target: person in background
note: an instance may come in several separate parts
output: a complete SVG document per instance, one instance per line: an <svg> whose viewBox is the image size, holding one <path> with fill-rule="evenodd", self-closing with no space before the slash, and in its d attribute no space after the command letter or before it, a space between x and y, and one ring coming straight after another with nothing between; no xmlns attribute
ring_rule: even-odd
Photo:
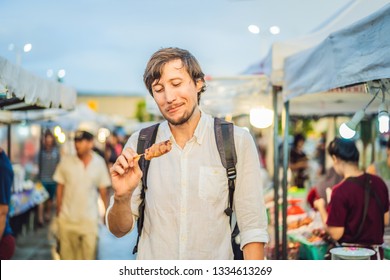
<svg viewBox="0 0 390 280"><path fill-rule="evenodd" d="M11 259L14 253L15 249L15 240L9 220L9 211L10 207L11 191L13 183L14 174L13 169L11 163L9 159L2 148L0 146L0 260L7 260Z"/></svg>
<svg viewBox="0 0 390 280"><path fill-rule="evenodd" d="M289 167L292 173L292 186L296 186L299 188L305 188L305 182L308 178L307 172L308 166L308 159L306 155L303 150L303 148L306 138L300 132L294 136L293 146L290 151L290 160Z"/></svg>
<svg viewBox="0 0 390 280"><path fill-rule="evenodd" d="M383 160L379 162L375 162L368 166L366 171L371 174L376 175L382 178L386 183L390 192L390 138L387 142L386 147L386 159Z"/></svg>
<svg viewBox="0 0 390 280"><path fill-rule="evenodd" d="M383 242L384 225L388 224L389 218L389 210L388 191L386 185L382 179L375 175L368 174L359 169L358 165L359 159L359 153L354 142L336 137L328 146L328 152L332 159L335 171L344 178L340 183L333 187L330 203L325 208L325 200L321 198L314 201L314 208L318 210L320 214L326 230L333 239L346 246L350 245L364 247L369 247L374 249L378 253L376 257L379 257L379 247ZM365 187L369 187L371 190L366 218L363 217L363 211L365 200ZM364 220L361 231L359 228Z"/></svg>
<svg viewBox="0 0 390 280"><path fill-rule="evenodd" d="M327 170L324 176L319 180L317 184L310 189L307 195L307 200L309 204L313 207L314 200L321 198L325 199L325 205L327 206L329 202L330 198L330 195L333 187L342 181L343 177L336 172L333 166L328 169Z"/></svg>
<svg viewBox="0 0 390 280"><path fill-rule="evenodd" d="M103 158L94 152L93 153L94 136L86 131L80 130L75 133L75 146L77 155L73 155L63 156L54 174L54 180L58 183L57 188L57 209L60 249L60 258L67 260L81 260L79 259L91 260L96 259L96 253L98 234L99 215L98 206L98 194L100 194L106 209L108 201L106 190L111 184L107 167Z"/></svg>
<svg viewBox="0 0 390 280"><path fill-rule="evenodd" d="M205 82L204 75L197 60L189 51L177 48L163 48L154 53L148 63L144 75L144 83L155 101L165 119L160 125L157 133L156 144L169 139L172 143L172 151L160 157L153 158L149 167L148 180L148 187L145 199L145 212L144 224L139 242L137 259L233 259L229 218L224 211L228 203L228 181L218 153L215 139L213 118L199 109L200 94L205 91ZM237 176L234 197L234 208L240 230L241 246L245 259L264 259L264 244L268 242L267 219L263 196L263 190L259 158L254 140L250 134L242 128L234 127L234 141L237 152ZM111 232L119 238L132 230L138 217L138 208L141 201L140 195L142 171L139 167L136 151L139 132L131 135L122 153L118 158L111 169L112 184L114 192L106 217L106 224Z"/></svg>
<svg viewBox="0 0 390 280"><path fill-rule="evenodd" d="M326 158L326 133L324 132L322 132L318 143L316 149L315 159L318 161L319 167L319 175L325 175L327 171L326 168L326 162L325 164Z"/></svg>
<svg viewBox="0 0 390 280"><path fill-rule="evenodd" d="M372 163L372 164L368 166L366 172L381 177L385 182L387 186L389 194L389 202L390 200L390 139L388 139L386 146L386 155L387 153L386 159L379 162ZM385 227L385 235L390 241L390 225L389 225Z"/></svg>
<svg viewBox="0 0 390 280"><path fill-rule="evenodd" d="M120 154L121 154L123 147L123 145L117 132L114 131L108 138L107 140L105 152L105 158L109 168L111 168Z"/></svg>
<svg viewBox="0 0 390 280"><path fill-rule="evenodd" d="M46 222L50 222L53 213L55 213L55 196L57 184L54 180L53 177L54 172L60 160L60 152L57 146L56 141L54 136L50 130L45 130L44 136L41 149L39 153L39 173L38 178L42 184L49 194L49 198L43 203L38 206L38 219L39 225L43 225L45 221Z"/></svg>

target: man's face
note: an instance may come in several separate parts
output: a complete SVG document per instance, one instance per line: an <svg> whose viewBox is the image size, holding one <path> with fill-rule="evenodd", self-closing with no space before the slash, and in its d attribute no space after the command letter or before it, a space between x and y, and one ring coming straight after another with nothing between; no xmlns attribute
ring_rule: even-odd
<svg viewBox="0 0 390 280"><path fill-rule="evenodd" d="M75 147L78 157L86 155L91 152L91 151L93 147L93 141L89 141L85 139L81 139L83 140L75 140Z"/></svg>
<svg viewBox="0 0 390 280"><path fill-rule="evenodd" d="M203 81L199 81L195 84L186 70L183 66L181 60L177 59L169 62L163 67L162 75L160 80L154 82L152 86L153 94L155 101L158 106L161 113L168 122L173 125L180 125L186 123L193 115L194 111L198 109L197 96L203 85Z"/></svg>

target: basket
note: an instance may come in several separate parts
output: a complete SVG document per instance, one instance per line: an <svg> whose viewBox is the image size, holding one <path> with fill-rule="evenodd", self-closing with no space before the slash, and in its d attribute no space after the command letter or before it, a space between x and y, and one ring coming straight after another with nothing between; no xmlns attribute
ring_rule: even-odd
<svg viewBox="0 0 390 280"><path fill-rule="evenodd" d="M299 259L302 260L324 260L328 249L328 244L324 242L318 242L312 243L306 240L305 238L294 235L291 235L293 234L287 236L293 241L298 242L300 243L299 250Z"/></svg>
<svg viewBox="0 0 390 280"><path fill-rule="evenodd" d="M388 245L384 245L382 246L384 254L384 259L389 260L390 260L390 246Z"/></svg>

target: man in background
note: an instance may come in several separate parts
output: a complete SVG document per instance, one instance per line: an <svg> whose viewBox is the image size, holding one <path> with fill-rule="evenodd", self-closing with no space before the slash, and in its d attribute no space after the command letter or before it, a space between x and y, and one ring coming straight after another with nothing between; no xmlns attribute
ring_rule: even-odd
<svg viewBox="0 0 390 280"><path fill-rule="evenodd" d="M108 203L106 189L111 183L107 167L103 158L93 151L93 142L94 136L86 131L80 130L75 133L75 141L76 155L63 156L54 174L54 180L58 182L57 189L57 210L59 231L60 253L61 259L72 260L77 260L82 259L91 260L96 259L96 253L98 234L99 213L98 208L98 194L99 192L106 208Z"/></svg>

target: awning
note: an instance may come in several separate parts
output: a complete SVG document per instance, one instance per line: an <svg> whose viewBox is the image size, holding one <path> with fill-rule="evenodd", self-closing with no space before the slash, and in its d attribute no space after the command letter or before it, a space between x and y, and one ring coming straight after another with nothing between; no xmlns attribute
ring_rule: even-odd
<svg viewBox="0 0 390 280"><path fill-rule="evenodd" d="M291 56L286 59L285 66L285 86L283 90L284 100L289 100L298 96L328 91L328 90L381 79L390 78L390 57L389 53L390 39L390 3L381 9L370 15L347 27L332 33L320 44L315 47Z"/></svg>
<svg viewBox="0 0 390 280"><path fill-rule="evenodd" d="M25 110L49 108L61 108L67 110L73 109L76 103L77 94L75 89L67 87L60 83L35 76L22 68L1 57L0 58L0 110L6 110L10 111L19 110Z"/></svg>

